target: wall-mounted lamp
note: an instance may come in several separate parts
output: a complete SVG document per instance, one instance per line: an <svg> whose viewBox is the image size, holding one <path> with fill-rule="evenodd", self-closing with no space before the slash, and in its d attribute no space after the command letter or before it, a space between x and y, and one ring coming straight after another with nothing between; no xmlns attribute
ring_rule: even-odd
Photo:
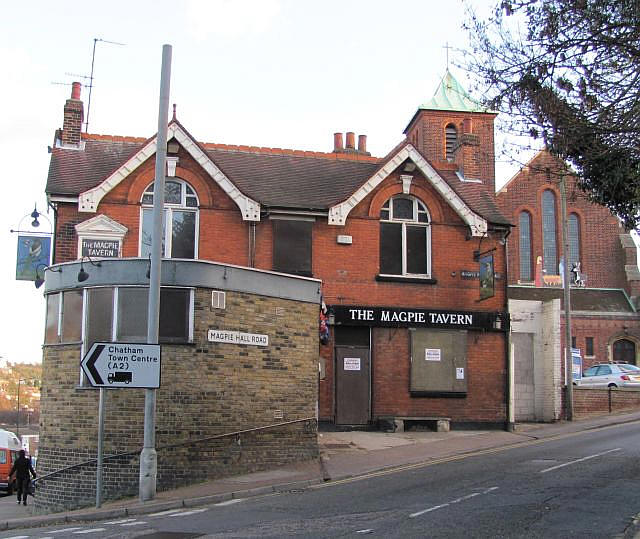
<svg viewBox="0 0 640 539"><path fill-rule="evenodd" d="M34 284L36 288L40 288L44 282L44 272L47 270L54 272L62 273L62 268L54 268L43 263L36 265L36 279L34 280ZM43 268L42 273L42 277L39 271L41 267Z"/></svg>
<svg viewBox="0 0 640 539"><path fill-rule="evenodd" d="M77 278L78 282L82 282L86 281L89 277L89 275L84 269L83 263L85 257L81 258L81 265ZM88 256L86 256L86 257L92 265L97 267L101 267L101 262L99 261L95 262Z"/></svg>

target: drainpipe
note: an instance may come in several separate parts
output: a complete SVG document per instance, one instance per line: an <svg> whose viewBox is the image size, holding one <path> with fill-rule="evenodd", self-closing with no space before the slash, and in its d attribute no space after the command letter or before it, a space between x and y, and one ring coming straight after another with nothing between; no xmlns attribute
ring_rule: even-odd
<svg viewBox="0 0 640 539"><path fill-rule="evenodd" d="M508 332L504 335L505 349L506 375L505 385L506 415L506 430L512 432L515 430L514 402L514 369L512 363L512 345L508 293L508 245L507 241L512 229L508 228L504 237L505 250L504 261L505 302L505 307L504 311L508 319Z"/></svg>
<svg viewBox="0 0 640 539"><path fill-rule="evenodd" d="M252 220L249 224L249 241L248 266L254 268L255 266L255 261L256 239L256 222Z"/></svg>

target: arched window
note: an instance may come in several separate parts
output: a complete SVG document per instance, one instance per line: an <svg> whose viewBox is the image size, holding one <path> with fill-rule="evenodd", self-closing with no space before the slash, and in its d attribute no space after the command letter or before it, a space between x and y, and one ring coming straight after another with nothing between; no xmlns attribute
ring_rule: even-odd
<svg viewBox="0 0 640 539"><path fill-rule="evenodd" d="M412 276L428 278L430 274L430 218L426 206L416 198L400 195L387 200L381 209L380 250L380 273L384 275L405 276Z"/></svg>
<svg viewBox="0 0 640 539"><path fill-rule="evenodd" d="M524 211L520 213L519 220L519 258L520 280L523 281L533 281L532 270L532 253L531 230L531 216L528 212Z"/></svg>
<svg viewBox="0 0 640 539"><path fill-rule="evenodd" d="M457 144L457 131L456 127L452 124L448 124L445 128L446 150L446 159L450 161L454 160L454 154Z"/></svg>
<svg viewBox="0 0 640 539"><path fill-rule="evenodd" d="M568 218L568 230L569 252L568 259L569 257L569 269L571 270L576 263L580 261L580 225L578 217L575 213L571 213Z"/></svg>
<svg viewBox="0 0 640 539"><path fill-rule="evenodd" d="M162 256L166 258L181 258L192 259L197 258L198 230L198 210L199 202L193 189L185 182L176 178L165 181L165 201L163 225L163 241ZM140 248L140 257L148 257L151 251L153 200L154 183L151 183L144 192L141 200L142 206Z"/></svg>
<svg viewBox="0 0 640 539"><path fill-rule="evenodd" d="M550 275L556 275L559 273L557 255L556 222L556 209L555 194L550 190L545 190L542 195L542 214L543 248L543 270Z"/></svg>

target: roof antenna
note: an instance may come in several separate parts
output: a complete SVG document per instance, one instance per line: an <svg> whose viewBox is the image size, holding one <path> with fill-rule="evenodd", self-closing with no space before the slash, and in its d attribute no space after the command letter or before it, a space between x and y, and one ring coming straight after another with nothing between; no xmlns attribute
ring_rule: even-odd
<svg viewBox="0 0 640 539"><path fill-rule="evenodd" d="M85 133L88 132L89 118L90 114L92 90L94 77L93 78L95 59L95 55L97 42L100 42L122 46L124 46L127 44L107 40L99 38L94 38L91 67L91 72L89 78L89 92L88 99L87 112L85 126Z"/></svg>

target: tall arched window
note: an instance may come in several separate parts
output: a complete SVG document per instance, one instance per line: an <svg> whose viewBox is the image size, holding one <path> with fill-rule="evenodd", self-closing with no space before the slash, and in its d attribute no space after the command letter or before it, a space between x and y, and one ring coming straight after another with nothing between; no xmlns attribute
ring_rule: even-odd
<svg viewBox="0 0 640 539"><path fill-rule="evenodd" d="M556 197L552 190L545 190L542 195L542 221L543 243L543 268L548 275L557 275L559 271L558 269L557 250L556 227Z"/></svg>
<svg viewBox="0 0 640 539"><path fill-rule="evenodd" d="M568 230L569 252L568 259L569 257L569 269L573 268L574 264L580 261L580 225L578 217L575 213L571 213L568 218Z"/></svg>
<svg viewBox="0 0 640 539"><path fill-rule="evenodd" d="M163 225L163 241L162 256L166 258L181 258L192 259L197 258L198 230L198 199L193 189L184 181L177 179L173 179L165 181L165 203ZM148 257L151 251L152 230L153 196L154 183L151 183L144 192L141 200L142 206L140 248L140 256Z"/></svg>
<svg viewBox="0 0 640 539"><path fill-rule="evenodd" d="M457 145L457 131L456 127L452 124L448 124L445 128L446 152L446 159L450 161L454 160L454 152Z"/></svg>
<svg viewBox="0 0 640 539"><path fill-rule="evenodd" d="M519 258L520 280L523 281L533 281L532 270L532 253L531 230L531 216L528 212L524 211L520 213L519 220Z"/></svg>
<svg viewBox="0 0 640 539"><path fill-rule="evenodd" d="M380 273L384 275L430 277L430 218L426 206L416 198L400 195L387 200L381 209L380 248Z"/></svg>

